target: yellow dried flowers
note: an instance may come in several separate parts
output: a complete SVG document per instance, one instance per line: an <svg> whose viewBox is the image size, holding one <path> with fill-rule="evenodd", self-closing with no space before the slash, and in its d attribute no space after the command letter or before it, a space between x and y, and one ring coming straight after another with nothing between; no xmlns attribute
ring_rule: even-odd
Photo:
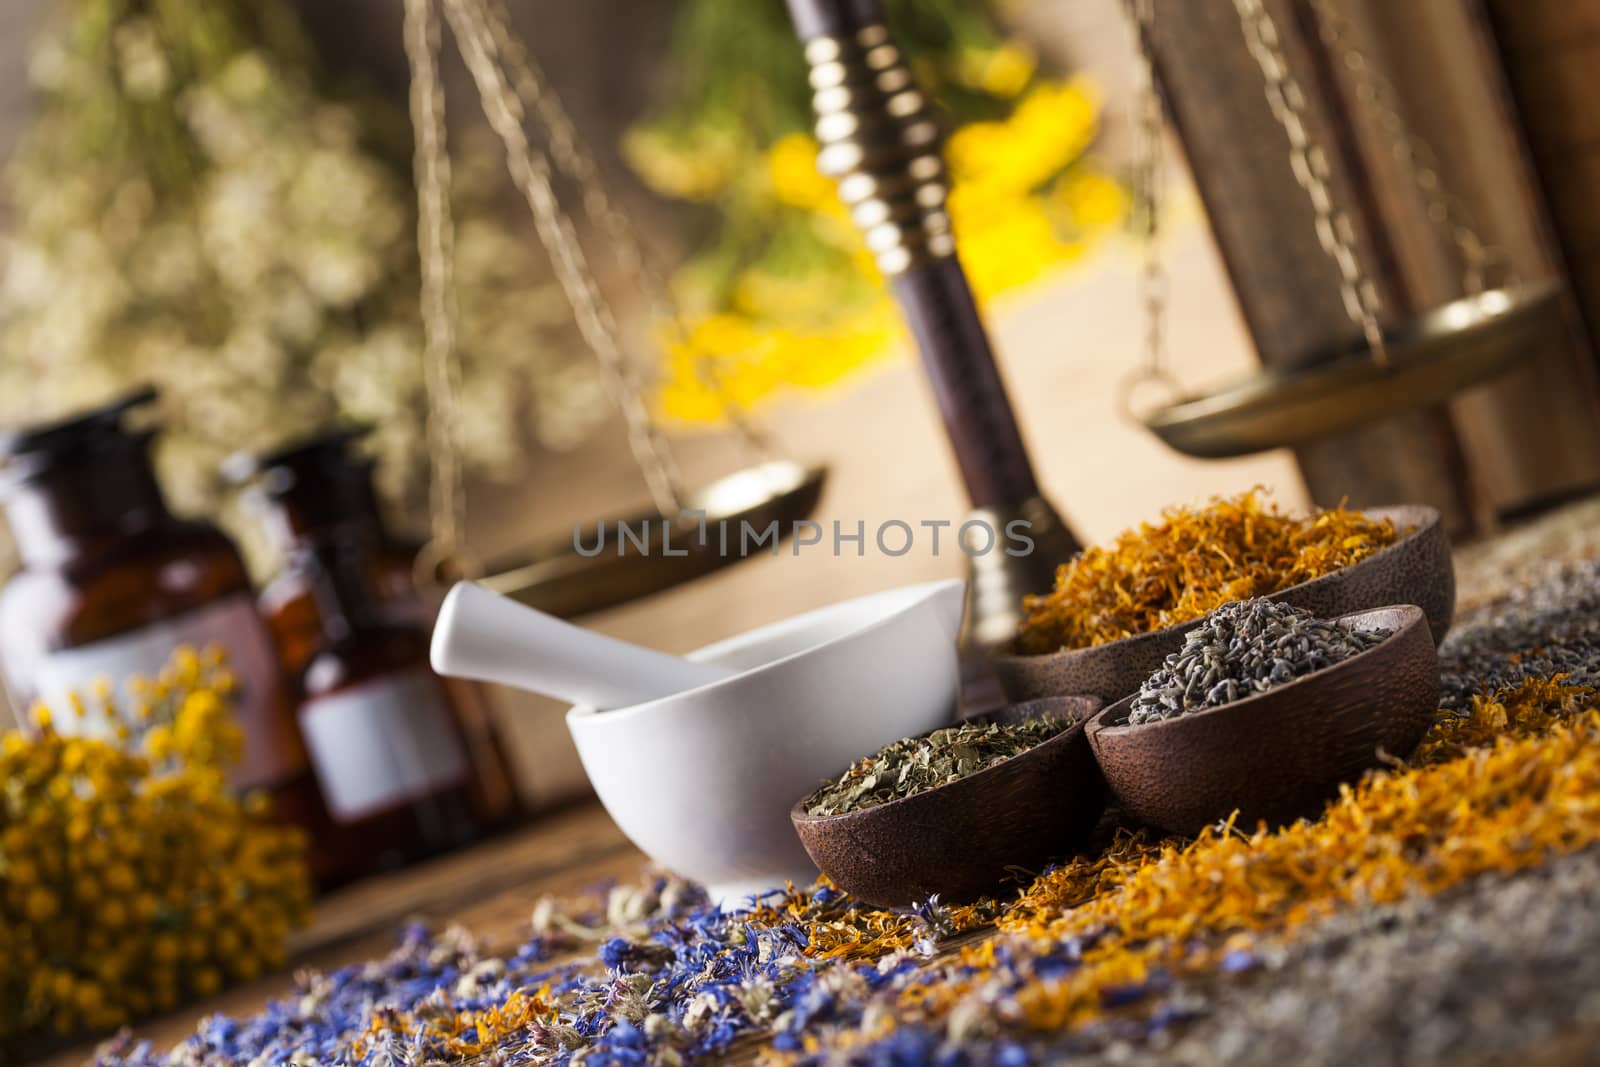
<svg viewBox="0 0 1600 1067"><path fill-rule="evenodd" d="M1391 520L1374 520L1343 507L1321 510L1303 519L1285 516L1256 488L1232 498L1215 498L1205 507L1175 507L1164 510L1161 522L1124 531L1109 546L1089 548L1059 568L1052 593L1027 597L1016 648L1027 655L1097 645L1196 619L1229 601L1268 595L1351 565L1394 542L1399 534Z"/></svg>
<svg viewBox="0 0 1600 1067"><path fill-rule="evenodd" d="M1330 802L1320 818L1271 831L1209 828L1190 843L1170 839L1086 902L1082 878L1064 869L1045 875L998 922L1003 932L1052 937L1103 934L1084 954L1084 966L1061 980L1030 986L1017 995L1024 1023L1035 1029L1058 1029L1099 1013L1106 989L1138 980L1156 965L1180 972L1203 969L1253 935L1288 936L1346 906L1392 903L1414 892L1437 894L1481 873L1516 871L1600 842L1600 712L1593 689L1532 680L1475 702L1468 717L1444 720L1428 735L1412 766L1371 774Z"/></svg>
<svg viewBox="0 0 1600 1067"><path fill-rule="evenodd" d="M105 686L91 703L76 698L62 713L125 723L121 743L57 732L51 709L35 708L36 734L8 733L0 745L0 1040L37 1030L107 1029L281 964L286 934L308 917L312 892L301 831L269 824L256 800L232 796L226 782L225 765L239 753L240 733L229 712L233 681L220 655L184 649L158 679L134 682L136 706L119 715Z"/></svg>

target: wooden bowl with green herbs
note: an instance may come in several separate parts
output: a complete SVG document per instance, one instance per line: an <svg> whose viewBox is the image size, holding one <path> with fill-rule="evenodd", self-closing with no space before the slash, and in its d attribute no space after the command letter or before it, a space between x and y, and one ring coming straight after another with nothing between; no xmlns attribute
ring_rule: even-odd
<svg viewBox="0 0 1600 1067"><path fill-rule="evenodd" d="M862 761L792 807L791 820L811 859L837 886L864 902L891 907L913 906L936 894L945 902L966 903L1000 889L1010 869L1041 870L1050 860L1066 858L1084 845L1104 810L1108 790L1085 737L1085 726L1102 705L1093 697L1060 697L1012 705L963 720L955 728L1056 720L1067 725L1023 751L961 777L883 801L904 789L899 773L879 755L882 782L874 782L872 766ZM907 774L907 778L950 769L942 753ZM838 783L848 775L856 775L845 789Z"/></svg>
<svg viewBox="0 0 1600 1067"><path fill-rule="evenodd" d="M1450 546L1438 511L1432 507L1407 505L1368 509L1360 513L1370 519L1392 521L1400 535L1391 543L1353 564L1269 594L1269 599L1303 607L1326 619L1391 604L1415 604L1422 608L1433 644L1442 641L1454 617L1455 581ZM1033 700L1061 694L1092 694L1109 703L1131 695L1203 619L1196 618L1168 627L1086 647L1067 647L1034 655L1021 650L1017 639L997 649L990 659L1008 700Z"/></svg>

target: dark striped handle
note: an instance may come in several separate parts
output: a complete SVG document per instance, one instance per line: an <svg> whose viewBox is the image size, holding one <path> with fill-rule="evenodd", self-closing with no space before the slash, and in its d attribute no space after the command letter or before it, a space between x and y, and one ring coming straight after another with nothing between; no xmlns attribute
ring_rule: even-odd
<svg viewBox="0 0 1600 1067"><path fill-rule="evenodd" d="M867 26L885 22L880 0L788 0L788 7L798 35L802 42L818 37L847 37Z"/></svg>
<svg viewBox="0 0 1600 1067"><path fill-rule="evenodd" d="M962 267L955 257L947 257L913 268L892 279L892 290L914 336L973 507L1008 510L1039 494L1037 482L983 324Z"/></svg>
<svg viewBox="0 0 1600 1067"><path fill-rule="evenodd" d="M857 224L866 232L917 343L972 504L978 508L1013 509L1039 494L1036 479L972 292L957 257L944 210L945 178L939 158L937 127L886 32L879 0L788 0L792 18L813 59L813 86L818 89L819 135L826 146L824 169L839 178Z"/></svg>

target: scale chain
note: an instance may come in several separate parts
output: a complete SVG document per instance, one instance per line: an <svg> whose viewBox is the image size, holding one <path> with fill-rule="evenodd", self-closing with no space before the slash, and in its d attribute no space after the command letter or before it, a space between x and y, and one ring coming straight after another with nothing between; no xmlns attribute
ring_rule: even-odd
<svg viewBox="0 0 1600 1067"><path fill-rule="evenodd" d="M558 279L572 309L580 331L596 358L613 399L624 416L631 450L643 473L658 512L676 515L683 507L675 464L649 413L633 371L622 354L616 323L600 298L598 287L570 220L563 215L552 185L550 161L530 144L525 127L526 115L520 99L510 90L482 0L443 0L445 13L478 90L488 120L504 145L511 174L534 216L536 232L552 260Z"/></svg>
<svg viewBox="0 0 1600 1067"><path fill-rule="evenodd" d="M1340 291L1345 311L1362 329L1372 358L1379 366L1390 366L1378 318L1380 303L1374 283L1366 273L1356 252L1353 228L1346 213L1334 205L1329 183L1329 167L1325 153L1313 140L1306 125L1306 98L1297 80L1291 74L1275 22L1261 0L1233 0L1248 48L1261 70L1270 110L1290 141L1290 165L1298 183L1306 193L1315 215L1315 231L1322 249L1336 265L1340 274Z"/></svg>
<svg viewBox="0 0 1600 1067"><path fill-rule="evenodd" d="M1126 0L1125 6L1136 38L1137 84L1134 105L1135 140L1133 173L1134 211L1131 225L1140 249L1138 292L1144 320L1143 363L1122 383L1120 405L1126 417L1138 419L1133 407L1133 394L1139 385L1149 382L1161 383L1179 398L1184 393L1169 365L1165 334L1167 309L1168 279L1159 245L1164 122L1161 101L1157 90L1149 39L1154 23L1154 0Z"/></svg>
<svg viewBox="0 0 1600 1067"><path fill-rule="evenodd" d="M469 576L473 568L462 562L465 501L459 455L459 367L455 355L457 311L454 300L454 223L449 208L452 177L448 153L444 150L445 100L438 67L442 30L432 0L404 0L404 47L412 70L409 105L415 135L414 170L418 193L418 229L425 384L428 403L426 425L431 467L429 499L432 540L418 559L419 578L435 579L438 565L451 560Z"/></svg>
<svg viewBox="0 0 1600 1067"><path fill-rule="evenodd" d="M555 167L581 190L581 202L588 218L600 227L620 268L646 297L653 318L665 324L678 344L687 344L688 336L681 313L671 301L670 285L646 255L632 225L610 198L592 156L588 153L556 91L538 69L534 59L510 29L510 17L503 0L490 0L483 12L493 43L510 74L517 94L543 127ZM696 373L714 392L732 428L760 456L771 459L772 447L768 437L754 426L732 396L720 370L707 352L696 356Z"/></svg>
<svg viewBox="0 0 1600 1067"><path fill-rule="evenodd" d="M1484 243L1471 220L1471 211L1461 199L1445 187L1436 153L1424 138L1411 131L1401 115L1394 86L1351 40L1348 20L1337 4L1326 0L1309 0L1325 43L1338 55L1353 78L1359 100L1366 105L1390 140L1394 155L1406 169L1425 200L1429 218L1455 247L1463 270L1462 286L1469 296L1486 289L1489 269L1504 262L1503 252Z"/></svg>

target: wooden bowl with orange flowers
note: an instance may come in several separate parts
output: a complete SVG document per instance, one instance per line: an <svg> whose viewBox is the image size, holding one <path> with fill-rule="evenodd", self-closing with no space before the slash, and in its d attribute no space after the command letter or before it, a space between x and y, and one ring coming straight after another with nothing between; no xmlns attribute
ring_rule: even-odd
<svg viewBox="0 0 1600 1067"><path fill-rule="evenodd" d="M1068 615L1075 631L1066 636L1083 644L1048 647L1053 637L1026 621L1016 637L995 651L991 661L1009 701L1023 701L1070 694L1094 695L1110 705L1134 692L1212 609L1227 601L1262 595L1331 618L1398 603L1421 606L1435 646L1442 640L1454 617L1455 581L1449 541L1436 508L1414 505L1373 508L1358 512L1330 508L1304 520L1289 520L1261 508L1253 492L1231 500L1215 502L1211 508L1244 507L1252 514L1230 516L1229 537L1210 538L1203 528L1187 533L1186 559L1165 561L1172 610L1146 612L1145 618L1095 607ZM1230 558L1229 548L1272 534L1283 538L1283 521L1320 534L1325 553L1296 552L1292 536L1281 548L1281 567L1241 567ZM1062 568L1061 579L1119 589L1121 578L1110 573L1118 564L1118 549L1136 535L1129 532L1111 549L1091 549ZM1182 594L1187 586L1180 572L1186 567L1208 581L1209 602L1184 604ZM1047 617L1064 589L1059 580L1056 594L1028 599L1029 621ZM1192 521L1197 511L1169 510L1163 526L1144 528L1137 536L1169 535L1175 522ZM1129 624L1183 614L1186 607L1196 613L1173 624L1125 636ZM1278 584L1300 571L1340 559L1343 552L1355 561L1287 585Z"/></svg>

